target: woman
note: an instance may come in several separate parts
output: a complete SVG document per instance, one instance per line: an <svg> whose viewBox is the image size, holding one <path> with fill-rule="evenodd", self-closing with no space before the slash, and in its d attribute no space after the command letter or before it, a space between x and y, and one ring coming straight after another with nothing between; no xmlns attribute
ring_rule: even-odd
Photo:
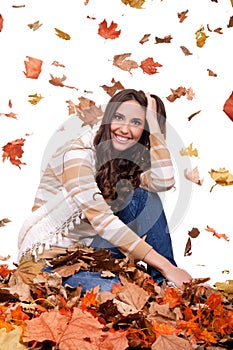
<svg viewBox="0 0 233 350"><path fill-rule="evenodd" d="M130 256L147 264L149 273L158 283L164 278L174 283L178 288L182 288L184 282L191 282L191 276L184 270L176 266L173 255L171 240L163 208L157 192L171 189L174 184L174 172L169 151L165 141L165 131L166 114L164 106L159 97L131 89L125 89L115 94L110 100L106 107L101 124L97 130L93 128L77 139L67 143L56 152L51 159L41 179L36 196L33 208L33 214L25 221L19 235L19 258L26 252L33 252L39 247L39 253L54 246L65 247L73 241L84 242L87 246L110 249L113 256L118 257Z"/></svg>

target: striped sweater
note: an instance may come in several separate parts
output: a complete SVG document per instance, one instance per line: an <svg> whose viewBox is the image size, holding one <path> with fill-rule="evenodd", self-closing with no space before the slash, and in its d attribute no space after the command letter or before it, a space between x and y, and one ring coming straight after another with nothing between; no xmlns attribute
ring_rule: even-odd
<svg viewBox="0 0 233 350"><path fill-rule="evenodd" d="M117 217L112 211L110 207L99 192L95 179L95 150L93 145L93 141L98 125L92 129L87 131L77 139L68 142L57 150L48 163L47 167L44 172L37 190L34 202L33 211L47 203L59 192L64 189L75 204L77 208L81 213L80 220L69 233L70 237L80 242L85 242L88 246L96 234L107 240L115 246L126 255L130 255L136 259L143 260L144 256L150 251L151 247ZM158 133L150 136L151 150L150 148L151 168L145 172L141 174L140 186L146 190L156 192L165 191L173 187L174 183L174 171L169 151L162 134Z"/></svg>

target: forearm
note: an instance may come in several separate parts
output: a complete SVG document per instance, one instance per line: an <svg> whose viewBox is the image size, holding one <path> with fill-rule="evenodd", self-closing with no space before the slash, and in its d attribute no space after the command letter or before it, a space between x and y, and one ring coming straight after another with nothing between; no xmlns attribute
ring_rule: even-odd
<svg viewBox="0 0 233 350"><path fill-rule="evenodd" d="M156 269L162 273L162 275L166 277L166 275L169 269L173 268L173 265L164 257L158 253L153 249L151 249L146 255L143 260L146 263L152 267Z"/></svg>

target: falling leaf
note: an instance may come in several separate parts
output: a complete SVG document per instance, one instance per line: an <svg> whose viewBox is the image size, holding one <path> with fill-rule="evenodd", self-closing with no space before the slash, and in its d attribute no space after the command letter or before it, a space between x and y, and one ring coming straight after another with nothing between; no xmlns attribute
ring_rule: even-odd
<svg viewBox="0 0 233 350"><path fill-rule="evenodd" d="M180 46L180 47L185 55L185 56L192 55L192 53L184 46Z"/></svg>
<svg viewBox="0 0 233 350"><path fill-rule="evenodd" d="M229 241L229 237L225 234L221 234L217 233L215 229L212 228L207 225L205 229L207 232L211 232L214 234L212 235L218 238L218 239L222 238L226 240L227 241Z"/></svg>
<svg viewBox="0 0 233 350"><path fill-rule="evenodd" d="M28 56L26 56L28 59L28 61L24 61L25 66L26 70L24 73L26 77L26 78L37 79L39 76L41 72L41 69L43 61L39 59Z"/></svg>
<svg viewBox="0 0 233 350"><path fill-rule="evenodd" d="M42 25L43 24L40 24L39 20L31 24L28 24L28 27L34 31L38 30Z"/></svg>
<svg viewBox="0 0 233 350"><path fill-rule="evenodd" d="M188 231L188 235L192 238L197 238L199 236L200 232L201 231L197 228L195 227L190 231Z"/></svg>
<svg viewBox="0 0 233 350"><path fill-rule="evenodd" d="M121 0L123 4L128 5L133 8L141 9L142 7L142 6L146 0Z"/></svg>
<svg viewBox="0 0 233 350"><path fill-rule="evenodd" d="M195 33L196 39L196 45L201 48L202 47L205 45L206 39L209 37L205 34L204 27L205 26L201 26Z"/></svg>
<svg viewBox="0 0 233 350"><path fill-rule="evenodd" d="M42 94L38 94L36 93L28 96L29 98L28 102L32 104L33 105L35 105L40 102L41 98L42 99L44 98L40 95Z"/></svg>
<svg viewBox="0 0 233 350"><path fill-rule="evenodd" d="M200 179L199 175L199 171L197 165L195 168L190 171L187 170L189 169L185 169L184 171L184 175L186 179L192 182L201 186L202 185L204 180L202 179Z"/></svg>
<svg viewBox="0 0 233 350"><path fill-rule="evenodd" d="M148 57L148 58L142 61L139 67L143 70L143 72L148 74L151 75L158 73L157 68L157 67L161 67L163 66L159 63L154 61L152 57Z"/></svg>
<svg viewBox="0 0 233 350"><path fill-rule="evenodd" d="M192 142L187 148L184 148L180 150L180 155L183 156L187 156L191 157L193 156L198 157L198 151L195 147L194 150L192 144L193 146Z"/></svg>
<svg viewBox="0 0 233 350"><path fill-rule="evenodd" d="M22 156L24 152L22 148L24 145L25 139L21 138L22 139L17 139L11 142L9 142L4 146L2 147L3 153L2 157L3 161L3 162L7 159L9 159L12 164L18 166L20 169L20 165L24 165L27 163L22 163L20 159Z"/></svg>
<svg viewBox="0 0 233 350"><path fill-rule="evenodd" d="M9 118L12 118L17 119L17 117L15 113L11 112L12 113L0 113L0 116L3 115Z"/></svg>
<svg viewBox="0 0 233 350"><path fill-rule="evenodd" d="M160 38L156 36L155 38L155 42L156 44L161 43L170 43L172 39L171 35L167 35L169 36L165 36L164 38Z"/></svg>
<svg viewBox="0 0 233 350"><path fill-rule="evenodd" d="M209 77L210 76L217 77L217 74L212 71L213 70L207 69Z"/></svg>
<svg viewBox="0 0 233 350"><path fill-rule="evenodd" d="M189 121L195 116L201 112L201 110L198 111L192 114L188 117L188 121Z"/></svg>
<svg viewBox="0 0 233 350"><path fill-rule="evenodd" d="M229 0L231 1L232 8L233 6L233 0Z"/></svg>
<svg viewBox="0 0 233 350"><path fill-rule="evenodd" d="M179 13L178 14L179 22L181 23L189 16L186 16L189 11L190 10L185 10L187 11L183 11Z"/></svg>
<svg viewBox="0 0 233 350"><path fill-rule="evenodd" d="M131 53L124 53L126 54L115 55L114 58L113 65L116 66L121 69L130 73L131 73L131 69L135 69L139 67L136 61L125 59L130 56L131 56Z"/></svg>
<svg viewBox="0 0 233 350"><path fill-rule="evenodd" d="M0 13L0 33L2 31L3 27L3 21L4 21L2 16Z"/></svg>
<svg viewBox="0 0 233 350"><path fill-rule="evenodd" d="M111 81L111 83L114 85L110 86L112 87L105 85L100 86L105 90L103 91L106 91L111 97L117 92L115 91L122 90L124 89L124 86L120 83L122 82L118 81L116 82L114 78Z"/></svg>
<svg viewBox="0 0 233 350"><path fill-rule="evenodd" d="M5 256L1 256L0 254L0 260L2 261L6 261L10 259L12 257L9 255Z"/></svg>
<svg viewBox="0 0 233 350"><path fill-rule="evenodd" d="M107 39L114 39L118 38L122 30L116 31L116 29L118 25L112 21L109 27L108 28L106 20L103 20L99 25L98 34L104 38Z"/></svg>
<svg viewBox="0 0 233 350"><path fill-rule="evenodd" d="M211 187L210 192L212 192L213 188L217 185L226 186L233 185L233 176L227 169L223 167L218 170L211 169L209 172L209 173L211 177L215 182L215 184Z"/></svg>
<svg viewBox="0 0 233 350"><path fill-rule="evenodd" d="M62 31L57 28L54 28L55 31L57 36L62 39L65 40L70 40L71 38L69 34Z"/></svg>
<svg viewBox="0 0 233 350"><path fill-rule="evenodd" d="M55 86L60 87L65 87L78 90L78 88L72 86L66 85L63 83L66 79L66 76L64 75L63 74L62 78L55 77L51 74L50 73L51 79L50 78L49 83Z"/></svg>
<svg viewBox="0 0 233 350"><path fill-rule="evenodd" d="M60 67L65 68L65 66L57 61L53 61L51 65L53 65L57 67Z"/></svg>
<svg viewBox="0 0 233 350"><path fill-rule="evenodd" d="M172 334L161 334L152 345L151 350L193 350L193 348L190 343L186 340L182 338Z"/></svg>
<svg viewBox="0 0 233 350"><path fill-rule="evenodd" d="M191 87L187 89L186 90L186 97L188 100L192 100L195 96L195 94L192 88Z"/></svg>
<svg viewBox="0 0 233 350"><path fill-rule="evenodd" d="M209 25L207 25L207 27L208 31L213 32L215 32L219 34L223 34L222 30L223 29L219 27L213 30L210 29Z"/></svg>
<svg viewBox="0 0 233 350"><path fill-rule="evenodd" d="M223 108L223 110L231 120L232 122L233 120L233 92L232 92L228 99L225 102Z"/></svg>
<svg viewBox="0 0 233 350"><path fill-rule="evenodd" d="M191 250L192 246L191 240L189 236L188 239L189 240L187 240L184 252L184 256L191 256L192 254Z"/></svg>
<svg viewBox="0 0 233 350"><path fill-rule="evenodd" d="M182 97L180 96L185 96L187 91L184 87L181 86L176 89L175 90L171 88L172 94L166 97L170 102L174 102L176 99Z"/></svg>
<svg viewBox="0 0 233 350"><path fill-rule="evenodd" d="M229 22L227 26L228 28L233 27L233 16L231 16L229 20Z"/></svg>
<svg viewBox="0 0 233 350"><path fill-rule="evenodd" d="M140 39L139 43L142 44L143 44L148 41L149 41L149 39L151 35L152 34L143 34L145 35L141 38L143 39Z"/></svg>

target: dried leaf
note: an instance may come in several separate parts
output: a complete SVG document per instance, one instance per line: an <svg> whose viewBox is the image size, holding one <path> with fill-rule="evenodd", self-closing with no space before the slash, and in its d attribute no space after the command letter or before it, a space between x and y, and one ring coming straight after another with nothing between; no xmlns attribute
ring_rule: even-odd
<svg viewBox="0 0 233 350"><path fill-rule="evenodd" d="M114 78L111 81L112 84L114 84L110 87L106 85L103 85L101 86L104 90L105 91L112 97L118 90L123 90L124 88L125 87L121 84L122 83L118 81L116 82Z"/></svg>
<svg viewBox="0 0 233 350"><path fill-rule="evenodd" d="M192 143L186 148L181 149L179 153L180 153L181 156L187 156L191 157L193 156L198 157L198 151L195 147L193 150L193 143Z"/></svg>
<svg viewBox="0 0 233 350"><path fill-rule="evenodd" d="M24 73L26 77L26 78L37 79L39 76L41 72L41 69L43 61L39 59L28 56L26 56L28 59L28 61L24 61L25 66L26 70Z"/></svg>
<svg viewBox="0 0 233 350"><path fill-rule="evenodd" d="M213 188L217 185L226 186L233 185L233 176L227 169L223 167L218 170L211 169L209 172L209 173L211 177L215 182L215 184L211 187L210 192L212 192Z"/></svg>
<svg viewBox="0 0 233 350"><path fill-rule="evenodd" d="M205 34L204 27L205 26L201 26L195 33L196 39L196 45L201 48L202 47L205 45L206 39L209 37Z"/></svg>
<svg viewBox="0 0 233 350"><path fill-rule="evenodd" d="M191 240L190 237L189 237L186 243L186 244L184 252L184 256L191 256L192 254L191 250L192 246Z"/></svg>
<svg viewBox="0 0 233 350"><path fill-rule="evenodd" d="M11 222L11 220L7 218L4 218L0 220L0 227L3 226L5 226L5 224Z"/></svg>
<svg viewBox="0 0 233 350"><path fill-rule="evenodd" d="M77 105L75 105L75 109L76 113L78 116L83 122L82 126L89 125L92 127L100 120L97 119L103 115L103 112L101 108L102 107L97 107L95 104L95 102L89 99L84 97L80 97L79 99L80 103Z"/></svg>
<svg viewBox="0 0 233 350"><path fill-rule="evenodd" d="M189 16L186 16L189 11L188 9L185 11L181 11L183 12L178 13L179 22L181 23Z"/></svg>
<svg viewBox="0 0 233 350"><path fill-rule="evenodd" d="M185 56L192 55L192 53L184 46L180 46L180 47L185 55Z"/></svg>
<svg viewBox="0 0 233 350"><path fill-rule="evenodd" d="M148 58L142 61L139 67L143 70L143 72L148 74L151 75L158 73L157 68L157 67L161 67L163 66L159 63L154 61L152 57L148 57Z"/></svg>
<svg viewBox="0 0 233 350"><path fill-rule="evenodd" d="M233 27L233 16L231 16L229 20L229 22L227 26L228 28Z"/></svg>
<svg viewBox="0 0 233 350"><path fill-rule="evenodd" d="M2 16L0 13L0 33L2 31L3 27L3 23L4 21Z"/></svg>
<svg viewBox="0 0 233 350"><path fill-rule="evenodd" d="M180 96L185 96L187 91L186 88L185 88L181 86L179 87L178 88L174 90L175 89L171 89L172 93L172 94L166 97L170 102L174 102L176 99L182 97Z"/></svg>
<svg viewBox="0 0 233 350"><path fill-rule="evenodd" d="M186 90L186 97L188 100L192 100L195 96L195 94L192 88L191 87L187 89Z"/></svg>
<svg viewBox="0 0 233 350"><path fill-rule="evenodd" d="M28 24L28 27L34 31L38 30L42 25L43 24L40 24L39 20L31 24Z"/></svg>
<svg viewBox="0 0 233 350"><path fill-rule="evenodd" d="M225 102L223 108L223 110L231 120L232 122L233 120L233 92L232 92L228 99Z"/></svg>
<svg viewBox="0 0 233 350"><path fill-rule="evenodd" d="M22 139L17 139L11 142L9 142L4 146L2 147L3 153L2 157L3 161L3 162L7 159L9 159L12 164L18 166L20 169L20 165L24 165L27 163L22 163L20 159L22 156L24 152L22 148L24 145L25 139L21 138Z"/></svg>
<svg viewBox="0 0 233 350"><path fill-rule="evenodd" d="M193 348L190 343L186 340L175 335L171 335L161 334L157 339L152 345L151 350L193 350Z"/></svg>
<svg viewBox="0 0 233 350"><path fill-rule="evenodd" d="M129 71L127 72L131 73L131 69L135 69L139 67L136 61L125 59L130 56L131 56L131 53L124 53L126 54L115 55L114 58L113 65L125 71Z"/></svg>
<svg viewBox="0 0 233 350"><path fill-rule="evenodd" d="M155 42L156 44L161 43L170 43L172 39L171 35L167 35L169 36L165 36L164 38L160 38L156 36L155 38Z"/></svg>
<svg viewBox="0 0 233 350"><path fill-rule="evenodd" d="M214 234L212 235L218 238L218 239L222 238L226 240L227 241L229 241L229 237L225 234L221 234L217 233L215 229L212 228L207 225L208 226L204 229L208 232L212 232Z"/></svg>
<svg viewBox="0 0 233 350"><path fill-rule="evenodd" d="M141 38L143 39L140 39L139 43L143 45L145 42L149 41L149 39L151 35L152 34L143 34L145 35Z"/></svg>
<svg viewBox="0 0 233 350"><path fill-rule="evenodd" d="M144 4L145 0L121 0L123 4L128 5L133 8L141 9L143 4Z"/></svg>
<svg viewBox="0 0 233 350"><path fill-rule="evenodd" d="M16 114L12 112L8 113L0 113L0 116L3 115L10 118L17 119L17 114Z"/></svg>
<svg viewBox="0 0 233 350"><path fill-rule="evenodd" d="M22 328L19 326L14 326L11 328L13 328L10 332L5 328L1 328L0 331L0 349L3 350L13 350L11 349L20 350L25 350L29 347L21 343Z"/></svg>
<svg viewBox="0 0 233 350"><path fill-rule="evenodd" d="M188 117L188 121L189 121L195 116L201 112L201 110L198 111L192 114Z"/></svg>
<svg viewBox="0 0 233 350"><path fill-rule="evenodd" d="M217 77L217 74L212 71L213 70L207 69L209 77L210 76Z"/></svg>
<svg viewBox="0 0 233 350"><path fill-rule="evenodd" d="M99 25L98 34L104 38L107 39L114 39L118 38L122 30L116 31L116 29L118 25L112 21L109 27L108 28L106 20L103 20Z"/></svg>
<svg viewBox="0 0 233 350"><path fill-rule="evenodd" d="M32 94L28 96L29 98L28 102L32 104L33 105L35 105L40 102L41 98L42 100L43 98L41 95L41 94L34 93L36 94Z"/></svg>
<svg viewBox="0 0 233 350"><path fill-rule="evenodd" d="M54 28L55 31L57 36L62 39L65 40L70 40L71 38L69 34L58 29L59 28Z"/></svg>
<svg viewBox="0 0 233 350"><path fill-rule="evenodd" d="M204 179L200 179L199 175L199 171L197 165L195 168L190 171L187 170L189 169L185 169L184 171L184 175L186 179L192 182L201 186L203 183Z"/></svg>
<svg viewBox="0 0 233 350"><path fill-rule="evenodd" d="M199 229L194 227L191 231L188 231L188 235L192 238L197 238L199 236L200 232L200 230Z"/></svg>

